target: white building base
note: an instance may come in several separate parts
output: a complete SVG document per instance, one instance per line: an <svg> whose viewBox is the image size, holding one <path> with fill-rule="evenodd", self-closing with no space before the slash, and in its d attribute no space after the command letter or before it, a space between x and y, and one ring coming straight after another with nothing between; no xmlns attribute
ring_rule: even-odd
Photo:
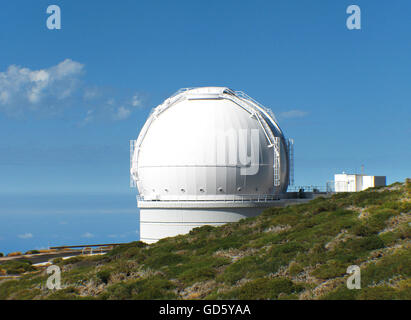
<svg viewBox="0 0 411 320"><path fill-rule="evenodd" d="M261 214L263 210L269 207L284 207L290 205L305 203L318 196L329 196L324 194L317 194L307 193L305 198L295 198L296 194L289 193L290 198L286 197L278 200L254 201L150 201L138 200L137 203L140 210L140 240L147 243L153 243L163 238L172 237L182 234L187 234L194 228L206 225L219 226L232 222L236 222L244 218L253 217Z"/></svg>
<svg viewBox="0 0 411 320"><path fill-rule="evenodd" d="M199 202L188 202L184 203L167 201L168 202L139 201L140 213L140 240L147 243L154 243L160 239L188 233L194 228L206 225L219 226L231 222L236 222L244 218L253 217L258 215L267 207L273 206L275 202L277 205L279 201L272 201L257 203L253 202L237 203Z"/></svg>

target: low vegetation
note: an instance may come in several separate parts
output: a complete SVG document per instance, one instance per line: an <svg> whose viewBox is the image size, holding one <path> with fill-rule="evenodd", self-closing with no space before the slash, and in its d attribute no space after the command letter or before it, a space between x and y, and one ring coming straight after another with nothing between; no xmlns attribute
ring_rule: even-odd
<svg viewBox="0 0 411 320"><path fill-rule="evenodd" d="M9 257L19 256L22 255L22 252L16 251L18 252L12 252L7 255Z"/></svg>
<svg viewBox="0 0 411 320"><path fill-rule="evenodd" d="M0 274L3 275L19 275L27 272L36 270L32 265L30 261L26 260L12 260L4 262L0 266Z"/></svg>
<svg viewBox="0 0 411 320"><path fill-rule="evenodd" d="M259 216L216 228L208 226L192 230L189 234L165 239L151 245L140 242L134 242L117 247L104 256L77 257L66 260L58 259L53 260L62 269L62 290L52 291L45 288L47 276L46 272L30 273L30 265L8 266L7 272L23 274L22 278L0 282L0 299L411 299L411 249L410 244L411 226L411 183L408 179L405 183L396 183L387 187L374 188L358 193L340 193L328 198L318 198L308 203L284 208L269 208ZM351 265L358 265L361 270L361 289L347 290L347 267Z"/></svg>
<svg viewBox="0 0 411 320"><path fill-rule="evenodd" d="M25 253L27 254L40 254L40 251L38 250L30 250Z"/></svg>

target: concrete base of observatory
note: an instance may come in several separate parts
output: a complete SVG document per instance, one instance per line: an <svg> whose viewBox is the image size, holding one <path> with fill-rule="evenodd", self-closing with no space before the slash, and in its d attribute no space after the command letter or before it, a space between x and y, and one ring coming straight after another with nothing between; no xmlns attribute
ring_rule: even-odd
<svg viewBox="0 0 411 320"><path fill-rule="evenodd" d="M261 214L265 208L274 207L283 207L307 202L317 197L327 197L332 194L321 192L316 193L310 192L303 193L300 199L301 194L294 192L283 194L281 199L276 200L258 201L185 201L146 201L138 200L137 203L140 210L140 240L147 243L153 243L163 238L171 237L190 232L194 228L206 225L219 226L232 222L236 222L244 218L253 217Z"/></svg>
<svg viewBox="0 0 411 320"><path fill-rule="evenodd" d="M139 201L140 213L140 240L147 243L153 243L161 239L187 233L194 228L206 225L217 226L232 222L236 222L244 218L253 217L259 215L264 209L274 205L270 202L258 203L253 202L237 203L195 202L175 202L167 201L167 205L163 202L143 201Z"/></svg>

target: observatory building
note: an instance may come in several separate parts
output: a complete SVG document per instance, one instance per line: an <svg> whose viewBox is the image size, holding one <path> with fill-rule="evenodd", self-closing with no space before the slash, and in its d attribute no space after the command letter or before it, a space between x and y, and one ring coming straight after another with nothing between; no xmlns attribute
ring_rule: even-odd
<svg viewBox="0 0 411 320"><path fill-rule="evenodd" d="M365 190L369 188L381 186L386 186L386 176L373 176L361 174L347 174L343 172L342 174L335 174L334 177L335 188L335 192L357 192Z"/></svg>
<svg viewBox="0 0 411 320"><path fill-rule="evenodd" d="M285 196L288 186L293 179L293 140L286 140L272 112L242 92L223 87L183 88L152 111L136 140L131 140L130 161L131 183L138 188L137 204L140 209L140 236L142 241L151 243L163 238L186 233L193 228L205 225L217 226L260 214L265 207L271 206Z"/></svg>

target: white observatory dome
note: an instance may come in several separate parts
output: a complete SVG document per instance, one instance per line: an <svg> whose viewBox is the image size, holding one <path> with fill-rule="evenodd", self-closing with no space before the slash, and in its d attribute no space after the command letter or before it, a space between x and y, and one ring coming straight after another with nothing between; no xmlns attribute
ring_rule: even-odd
<svg viewBox="0 0 411 320"><path fill-rule="evenodd" d="M161 238L164 233L168 236L170 232L162 230L158 235L158 227L164 222L170 228L166 208L190 208L190 212L199 207L204 208L209 204L213 207L227 207L222 204L229 200L254 202L264 198L277 196L286 191L289 181L290 170L288 144L273 114L242 92L236 92L224 87L203 87L205 88L182 89L153 110L141 131L137 140L133 141L131 157L131 174L140 194L138 207L157 209L153 211L141 210L141 215L152 213L141 220L141 237L147 240ZM178 231L174 230L171 235L187 232L194 226L201 225L198 214L195 219L190 221L190 228ZM151 234L156 227L156 237L144 237L144 223L150 224ZM215 223L234 221L244 216L226 219ZM153 220L160 209L162 214ZM213 220L216 216L213 209Z"/></svg>

